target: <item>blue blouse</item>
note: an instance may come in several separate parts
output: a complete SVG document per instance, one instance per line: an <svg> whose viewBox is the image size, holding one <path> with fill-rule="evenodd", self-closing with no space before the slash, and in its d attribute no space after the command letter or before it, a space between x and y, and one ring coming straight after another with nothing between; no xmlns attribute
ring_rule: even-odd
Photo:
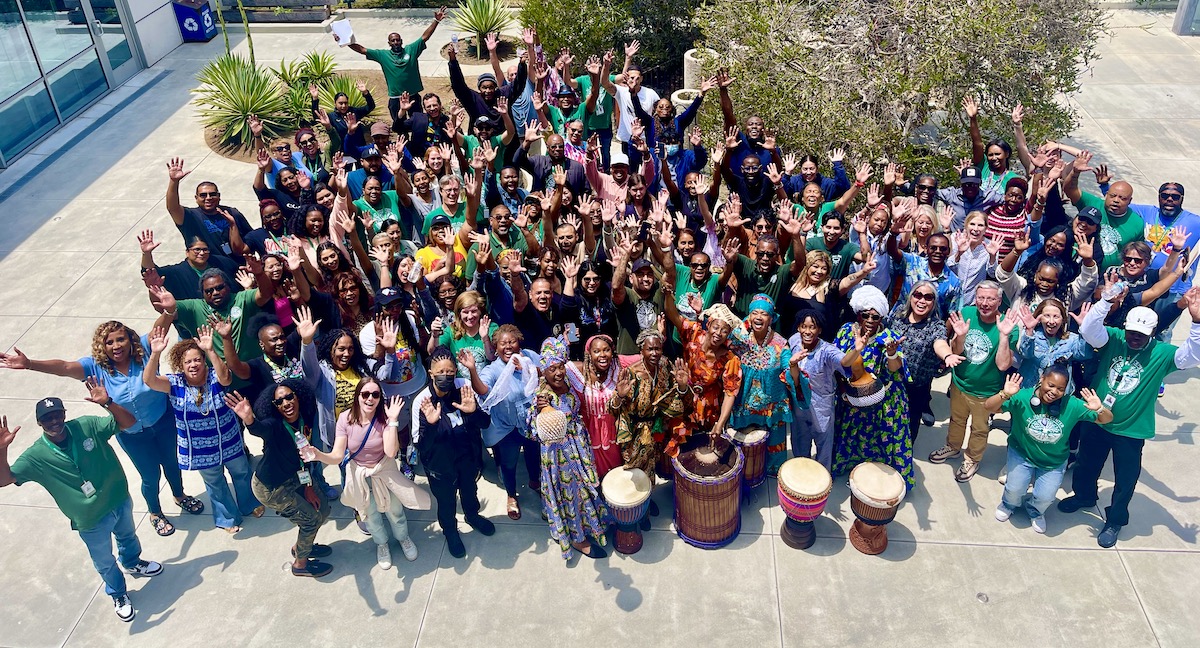
<svg viewBox="0 0 1200 648"><path fill-rule="evenodd" d="M103 385L114 402L131 412L136 418L136 423L120 432L127 434L137 434L154 425L166 414L169 404L168 396L147 386L142 377L146 359L151 355L147 336L143 335L140 340L143 350L143 362L131 361L128 375L117 372L111 373L89 355L78 360L87 377L94 377Z"/></svg>

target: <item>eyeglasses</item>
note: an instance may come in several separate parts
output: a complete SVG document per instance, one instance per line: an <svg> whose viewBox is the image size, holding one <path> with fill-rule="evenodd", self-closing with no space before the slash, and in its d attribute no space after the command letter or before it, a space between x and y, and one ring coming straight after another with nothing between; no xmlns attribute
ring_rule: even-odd
<svg viewBox="0 0 1200 648"><path fill-rule="evenodd" d="M913 292L912 297L915 299L923 301L931 301L935 299L935 295L930 293L917 293ZM876 316L876 320L880 317Z"/></svg>
<svg viewBox="0 0 1200 648"><path fill-rule="evenodd" d="M873 313L860 313L859 318L865 321L879 321L883 318L881 315Z"/></svg>
<svg viewBox="0 0 1200 648"><path fill-rule="evenodd" d="M227 289L227 285L223 283L219 285L206 288L202 289L204 294L213 294Z"/></svg>
<svg viewBox="0 0 1200 648"><path fill-rule="evenodd" d="M202 199L211 197L216 198L221 196L220 192L216 191L211 192L197 192L197 197Z"/></svg>
<svg viewBox="0 0 1200 648"><path fill-rule="evenodd" d="M272 147L275 152L289 151L292 147L290 145L280 145Z"/></svg>
<svg viewBox="0 0 1200 648"><path fill-rule="evenodd" d="M598 277L585 277L580 280L584 283L598 283L602 280Z"/></svg>
<svg viewBox="0 0 1200 648"><path fill-rule="evenodd" d="M1138 257L1127 256L1122 259L1126 263L1137 264L1141 264L1146 262L1148 260Z"/></svg>
<svg viewBox="0 0 1200 648"><path fill-rule="evenodd" d="M279 406L286 402L292 402L295 398L295 393L289 393L285 395L274 399L272 401L275 406Z"/></svg>
<svg viewBox="0 0 1200 648"><path fill-rule="evenodd" d="M207 247L192 247L187 250L196 254L205 254L210 253L210 249Z"/></svg>
<svg viewBox="0 0 1200 648"><path fill-rule="evenodd" d="M1160 192L1159 195L1160 200L1165 200L1180 201L1184 198L1182 194L1176 193Z"/></svg>
<svg viewBox="0 0 1200 648"><path fill-rule="evenodd" d="M361 391L360 394L360 398L367 399L378 399L382 396L380 391Z"/></svg>

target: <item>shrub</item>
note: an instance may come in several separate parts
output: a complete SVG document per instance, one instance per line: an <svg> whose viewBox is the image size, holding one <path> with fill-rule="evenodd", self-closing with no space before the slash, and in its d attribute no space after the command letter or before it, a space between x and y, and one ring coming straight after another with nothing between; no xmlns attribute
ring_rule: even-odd
<svg viewBox="0 0 1200 648"><path fill-rule="evenodd" d="M284 89L270 71L237 54L223 54L205 66L197 76L201 86L191 91L197 95L192 101L198 106L202 124L220 130L223 141L234 146L245 146L252 137L245 120L251 115L257 115L263 124L265 138L277 137L293 124L284 96Z"/></svg>
<svg viewBox="0 0 1200 648"><path fill-rule="evenodd" d="M311 97L308 88L311 83L322 87L337 76L335 63L332 55L322 52L310 52L300 58L291 61L281 60L280 65L270 71L285 87L285 95L286 109L292 124L296 127L311 120Z"/></svg>
<svg viewBox="0 0 1200 648"><path fill-rule="evenodd" d="M329 79L323 84L319 86L319 102L321 107L328 111L334 111L334 97L339 93L346 94L352 106L360 106L365 104L365 100L357 89L355 79L339 74ZM375 120L386 114L386 105L377 104L375 109L368 116L364 117L364 121L370 121Z"/></svg>
<svg viewBox="0 0 1200 648"><path fill-rule="evenodd" d="M727 67L736 80L730 89L740 117L758 113L778 134L780 144L793 151L821 153L833 145L847 146L859 159L903 161L909 169L951 173L951 161L970 152L970 140L960 102L967 95L975 96L981 105L980 121L985 140L996 135L1012 141L1011 110L1018 101L1025 106L1025 128L1031 144L1069 133L1075 124L1075 111L1060 98L1079 89L1078 74L1096 55L1095 44L1103 32L1104 12L1091 0L975 0L967 5L958 0L784 0L766 5L738 0L714 0L697 11L697 22L704 26L705 45L720 53L706 68ZM707 110L700 121L711 132L719 127L719 117Z"/></svg>
<svg viewBox="0 0 1200 648"><path fill-rule="evenodd" d="M476 38L476 57L483 58L486 54L484 39L487 34L494 32L501 32L513 22L513 16L502 0L467 0L451 12L455 25L458 30L473 34Z"/></svg>

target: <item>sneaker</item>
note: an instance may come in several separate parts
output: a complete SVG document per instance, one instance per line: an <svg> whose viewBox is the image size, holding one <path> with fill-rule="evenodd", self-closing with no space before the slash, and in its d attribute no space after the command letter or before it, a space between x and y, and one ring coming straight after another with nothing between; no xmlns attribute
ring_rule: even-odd
<svg viewBox="0 0 1200 648"><path fill-rule="evenodd" d="M137 564L132 568L125 568L124 571L131 576L140 577L152 577L158 575L163 571L163 567L160 563L153 561L139 560Z"/></svg>
<svg viewBox="0 0 1200 648"><path fill-rule="evenodd" d="M959 482L967 482L975 475L978 469L978 463L972 460L969 457L965 459L955 475L955 479Z"/></svg>
<svg viewBox="0 0 1200 648"><path fill-rule="evenodd" d="M1047 530L1047 525L1045 515L1039 516L1031 519L1031 525L1034 531L1039 534L1045 534Z"/></svg>
<svg viewBox="0 0 1200 648"><path fill-rule="evenodd" d="M400 542L401 548L406 559L411 562L416 560L418 556L418 551L414 542L410 538L406 538Z"/></svg>
<svg viewBox="0 0 1200 648"><path fill-rule="evenodd" d="M135 616L136 612L128 596L128 595L113 596L114 610L119 619L125 622L130 622Z"/></svg>
<svg viewBox="0 0 1200 648"><path fill-rule="evenodd" d="M466 555L465 548L460 536L456 530L455 532L445 534L448 552L455 558L462 558Z"/></svg>
<svg viewBox="0 0 1200 648"><path fill-rule="evenodd" d="M1007 472L1004 468L998 478L999 485L1006 485L1007 481Z"/></svg>
<svg viewBox="0 0 1200 648"><path fill-rule="evenodd" d="M1105 548L1111 548L1117 544L1118 538L1121 528L1120 526L1106 524L1102 529L1097 538L1098 546Z"/></svg>
<svg viewBox="0 0 1200 648"><path fill-rule="evenodd" d="M377 563L382 570L387 570L392 567L392 563L389 545L387 544L377 545Z"/></svg>
<svg viewBox="0 0 1200 648"><path fill-rule="evenodd" d="M472 516L467 516L465 520L470 526L485 536L491 536L497 531L493 522L477 514Z"/></svg>
<svg viewBox="0 0 1200 648"><path fill-rule="evenodd" d="M920 418L921 424L927 427L931 427L935 424L935 420L932 413L927 412L922 414Z"/></svg>
<svg viewBox="0 0 1200 648"><path fill-rule="evenodd" d="M315 543L311 546L309 557L311 559L316 559L328 557L332 554L332 548L327 545ZM296 551L295 545L291 549L291 555L295 559Z"/></svg>
<svg viewBox="0 0 1200 648"><path fill-rule="evenodd" d="M1005 522L1010 519L1012 512L1003 503L997 506L995 513L995 519L1000 522Z"/></svg>
<svg viewBox="0 0 1200 648"><path fill-rule="evenodd" d="M1059 511L1066 513L1073 513L1081 509L1089 508L1095 505L1095 503L1086 503L1082 501L1077 497L1073 495L1058 502L1057 507Z"/></svg>
<svg viewBox="0 0 1200 648"><path fill-rule="evenodd" d="M961 452L960 449L954 448L949 445L944 445L944 446L933 452L929 455L928 460L932 463L939 464L944 463L947 459L958 456Z"/></svg>
<svg viewBox="0 0 1200 648"><path fill-rule="evenodd" d="M339 498L340 492L338 488L334 486L330 485L326 485L324 489L325 494L327 499L331 500L335 500Z"/></svg>
<svg viewBox="0 0 1200 648"><path fill-rule="evenodd" d="M365 521L358 521L356 524L362 534L366 536L370 536L371 534L367 526Z"/></svg>
<svg viewBox="0 0 1200 648"><path fill-rule="evenodd" d="M303 567L298 568L294 566L291 567L291 571L294 576L301 577L320 577L329 574L333 569L332 565L310 558Z"/></svg>

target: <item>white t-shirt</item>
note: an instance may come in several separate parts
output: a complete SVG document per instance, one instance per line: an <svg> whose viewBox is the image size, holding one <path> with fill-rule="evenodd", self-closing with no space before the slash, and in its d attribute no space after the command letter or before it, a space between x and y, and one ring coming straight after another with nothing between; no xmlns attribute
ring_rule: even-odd
<svg viewBox="0 0 1200 648"><path fill-rule="evenodd" d="M618 127L617 138L623 142L628 142L631 135L630 127L636 116L633 107L631 94L625 85L616 85L616 101L620 111L620 118ZM643 110L647 113L652 114L654 105L661 97L652 89L642 86L637 95L638 99ZM649 127L646 123L644 126Z"/></svg>

